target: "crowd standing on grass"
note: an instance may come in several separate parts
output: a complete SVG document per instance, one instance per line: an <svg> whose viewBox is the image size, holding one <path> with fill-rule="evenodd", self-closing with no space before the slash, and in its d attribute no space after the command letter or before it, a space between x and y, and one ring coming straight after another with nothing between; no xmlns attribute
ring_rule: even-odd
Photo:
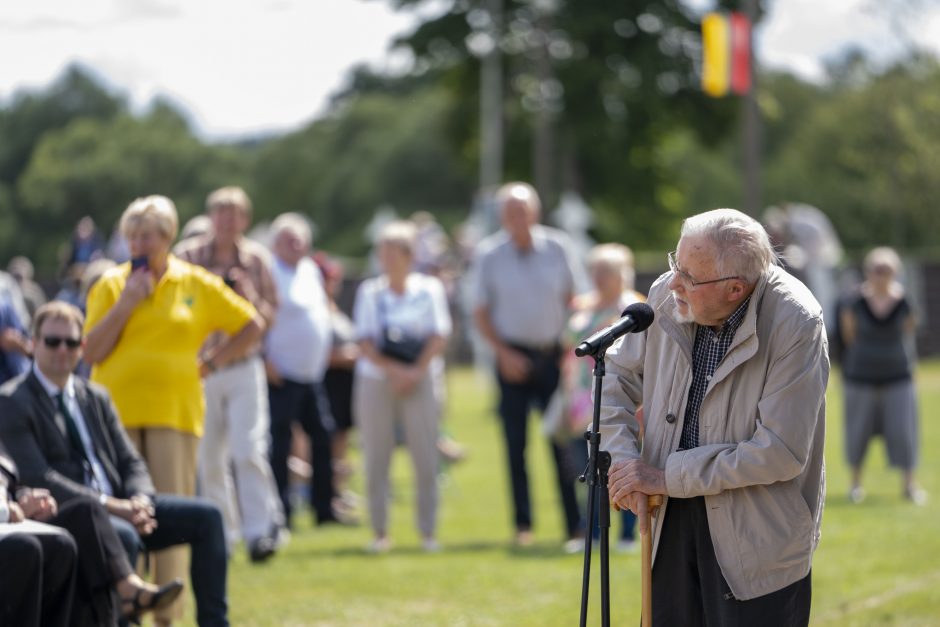
<svg viewBox="0 0 940 627"><path fill-rule="evenodd" d="M374 240L375 269L352 291L340 260L313 248L313 229L303 214L283 213L255 241L246 237L254 207L243 189L228 186L208 193L205 212L179 229L175 205L163 195L131 201L108 242L90 216L81 219L63 249L51 303L26 257L15 257L0 275L0 400L0 557L21 567L0 580L0 624L123 625L151 612L160 627L179 620L191 595L199 625L228 625L227 572L231 554L243 545L252 564L267 562L285 548L301 512L318 524L359 525L359 497L350 490L351 446L362 450L371 553L389 552L390 462L397 449L406 448L413 461L416 533L425 552L439 551L440 474L467 452L444 432L445 360L456 354L453 338L474 329L491 352L505 459L511 542L524 550L536 538L526 454L531 408L542 413L563 527L562 548L577 553L596 526L588 522L576 480L587 462L583 434L592 415L590 363L571 357L575 342L616 319L625 306L646 298L634 289L633 253L621 244L601 244L585 255L591 282L582 286L581 262L567 234L541 224L541 201L531 185L513 181L496 191L500 231L479 241L459 238L462 254L453 254L446 232L427 211L379 227ZM820 309L806 288L778 268L760 225L738 212L724 210L690 218L649 298L657 317L651 329L615 344L608 353L602 445L614 453L611 499L623 512L620 547L631 551L634 526L649 493L670 496L653 520L657 548L654 585L657 624L681 624L705 613L725 621L730 612L743 612L745 625L789 607L797 625L808 616L811 560L821 521L823 401L828 365ZM900 261L891 249L876 249L865 259L865 281L843 305L837 326L845 349L847 455L853 472L850 500L862 501L861 466L872 436L884 435L891 464L902 468L904 497L922 504L927 495L916 483L917 419L912 378L912 309L900 285ZM460 281L470 286L472 322L463 326L457 299ZM795 520L783 528L768 516L778 511Z"/></svg>

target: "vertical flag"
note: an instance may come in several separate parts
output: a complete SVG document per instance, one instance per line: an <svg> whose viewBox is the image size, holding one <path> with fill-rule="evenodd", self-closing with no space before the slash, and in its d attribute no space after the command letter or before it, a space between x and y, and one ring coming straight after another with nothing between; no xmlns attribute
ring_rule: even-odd
<svg viewBox="0 0 940 627"><path fill-rule="evenodd" d="M729 86L729 41L730 37L728 19L725 14L717 13L707 13L702 20L703 54L702 87L705 93L713 97L721 97L727 93Z"/></svg>
<svg viewBox="0 0 940 627"><path fill-rule="evenodd" d="M738 12L733 12L730 17L731 33L731 87L733 92L740 95L746 94L750 90L751 84L751 25L747 16Z"/></svg>
<svg viewBox="0 0 940 627"><path fill-rule="evenodd" d="M735 12L729 14L712 12L705 15L702 21L703 55L702 78L702 88L709 96L718 97L726 95L730 91L739 94L746 94L751 88L751 71L750 67L751 47L751 23L745 15Z"/></svg>

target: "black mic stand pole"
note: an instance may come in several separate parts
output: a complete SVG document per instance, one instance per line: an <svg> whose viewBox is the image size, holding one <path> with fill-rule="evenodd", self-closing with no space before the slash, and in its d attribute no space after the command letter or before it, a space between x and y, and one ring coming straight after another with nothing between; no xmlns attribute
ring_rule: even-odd
<svg viewBox="0 0 940 627"><path fill-rule="evenodd" d="M611 457L608 451L599 451L601 437L599 429L602 381L605 374L605 363L606 347L593 354L594 363L594 381L593 420L591 429L583 435L589 443L589 456L587 468L579 478L582 483L587 482L588 487L587 522L584 556L580 627L586 627L593 542L595 503L599 504L598 511L600 535L601 593L601 605L602 627L610 627L609 537L610 519L608 472L611 465ZM601 498L597 499L598 491Z"/></svg>

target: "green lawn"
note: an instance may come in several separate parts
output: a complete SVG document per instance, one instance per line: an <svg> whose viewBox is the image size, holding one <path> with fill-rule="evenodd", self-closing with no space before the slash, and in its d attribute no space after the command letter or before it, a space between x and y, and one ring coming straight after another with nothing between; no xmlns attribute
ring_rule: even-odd
<svg viewBox="0 0 940 627"><path fill-rule="evenodd" d="M431 555L421 553L413 521L411 473L406 451L399 450L394 465L395 498L391 514L394 549L388 555L372 556L363 551L371 536L367 527L317 529L301 514L290 545L271 562L257 567L248 563L242 550L233 559L228 588L233 625L411 626L418 625L575 625L579 617L582 570L582 555L565 555L561 548L561 515L556 504L548 453L533 416L529 460L533 486L537 544L522 551L510 547L511 530L508 492L500 432L492 413L493 389L469 370L451 372L448 429L471 450L468 460L450 469L443 478L440 536L444 551ZM847 502L847 473L842 457L840 378L834 374L830 387L827 450L829 494L824 517L823 538L814 563L813 625L940 625L940 482L938 478L940 431L934 417L940 414L940 362L924 363L919 372L924 459L918 475L933 498L926 507L915 507L900 499L900 474L887 468L881 444L876 445L867 464L867 500L859 506ZM636 625L639 618L639 555L611 555L612 624ZM589 624L600 624L598 555L595 551ZM354 478L354 488L361 493L361 473Z"/></svg>

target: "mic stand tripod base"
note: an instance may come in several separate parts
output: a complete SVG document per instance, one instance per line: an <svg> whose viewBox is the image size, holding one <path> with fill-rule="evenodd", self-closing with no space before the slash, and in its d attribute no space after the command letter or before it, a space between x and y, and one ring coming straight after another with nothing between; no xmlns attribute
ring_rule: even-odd
<svg viewBox="0 0 940 627"><path fill-rule="evenodd" d="M610 596L609 553L610 508L609 501L608 474L612 461L610 452L597 450L593 462L589 461L588 468L579 480L587 482L589 491L587 524L585 546L582 596L581 627L586 626L588 592L590 573L590 565L593 540L594 514L597 513L600 545L601 609L601 619L602 627L610 627ZM595 439L599 441L599 434L587 431L584 438L596 445Z"/></svg>

